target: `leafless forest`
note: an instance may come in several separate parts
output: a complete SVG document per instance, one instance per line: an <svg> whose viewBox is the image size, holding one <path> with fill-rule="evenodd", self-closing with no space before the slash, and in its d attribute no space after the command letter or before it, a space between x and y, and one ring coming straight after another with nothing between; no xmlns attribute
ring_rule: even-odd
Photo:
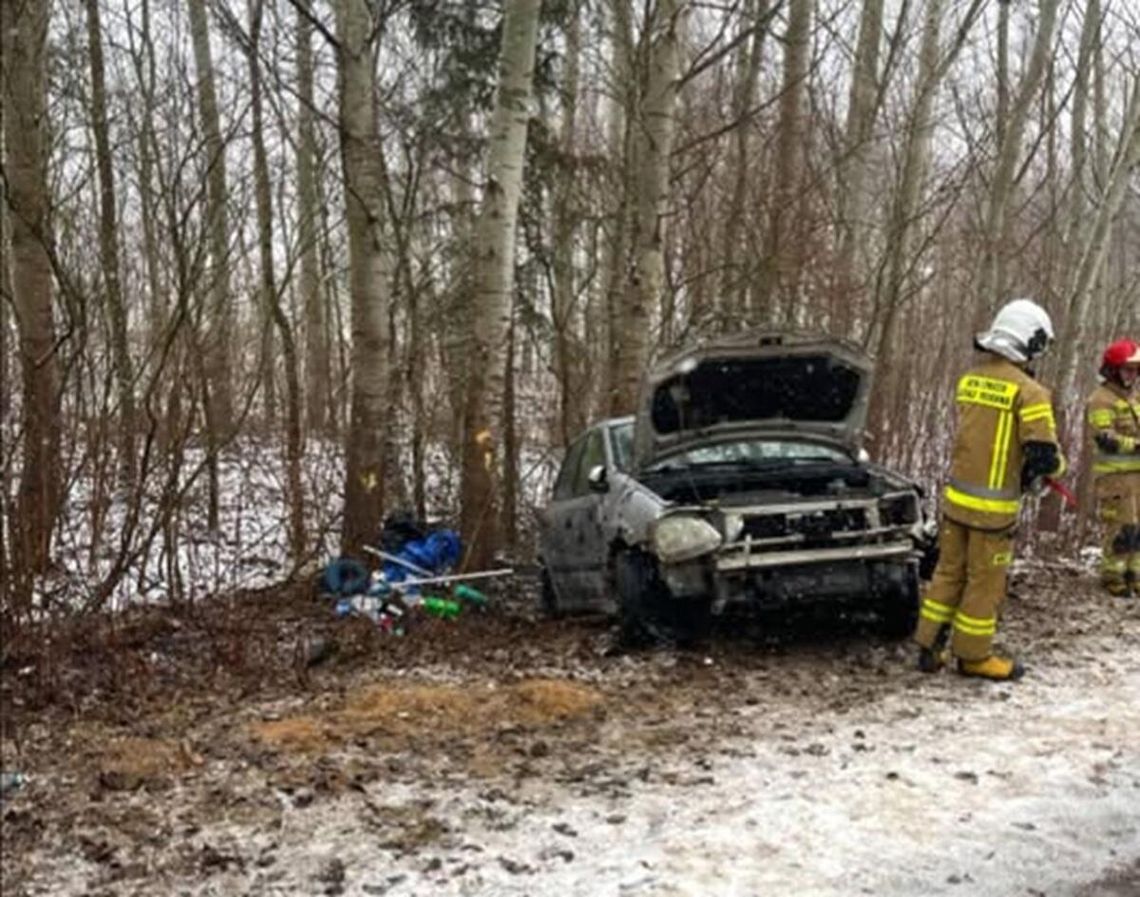
<svg viewBox="0 0 1140 897"><path fill-rule="evenodd" d="M561 445L593 416L633 410L641 370L664 346L756 326L805 327L851 338L873 353L877 369L868 445L874 457L936 480L946 453L951 378L970 350L971 334L1004 298L1036 296L1058 321L1059 341L1042 374L1070 413L1090 387L1101 342L1139 326L1140 203L1133 174L1140 155L1140 12L1123 0L724 0L506 0L502 3L413 0L3 0L3 204L0 208L0 442L4 627L17 632L46 615L103 609L158 595L178 602L202 593L202 577L230 564L267 563L280 577L373 537L383 511L403 506L461 522L471 564L528 552L535 508ZM1078 413L1064 425L1070 454L1079 455ZM230 546L204 560L188 548ZM1046 531L1059 516L1042 508Z"/></svg>
<svg viewBox="0 0 1140 897"><path fill-rule="evenodd" d="M1039 374L1056 395L1073 488L1087 491L1080 412L1106 340L1140 332L1140 3L1114 0L0 0L0 839L3 894L372 895L739 895L1125 897L1140 888L1140 604L1106 598L1090 573L1088 515L1030 499L1000 634L1030 669L1017 686L915 671L913 648L839 614L747 633L726 625L698 649L617 650L610 620L536 613L535 525L566 443L593 419L634 411L645 367L671 347L756 327L817 330L857 342L875 361L866 449L937 493L953 425L952 386L980 327L1007 298L1033 296L1051 311L1059 335ZM468 568L517 567L456 620L417 616L402 637L315 596L313 570L376 539L383 515L402 508L461 528Z"/></svg>

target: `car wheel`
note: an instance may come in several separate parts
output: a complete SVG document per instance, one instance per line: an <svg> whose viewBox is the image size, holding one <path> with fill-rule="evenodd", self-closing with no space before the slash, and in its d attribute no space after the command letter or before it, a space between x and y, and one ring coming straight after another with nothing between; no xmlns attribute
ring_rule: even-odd
<svg viewBox="0 0 1140 897"><path fill-rule="evenodd" d="M912 568L907 568L901 583L891 591L889 598L885 600L881 609L881 630L884 636L890 639L903 639L913 634L918 618L920 599L920 589L917 571Z"/></svg>
<svg viewBox="0 0 1140 897"><path fill-rule="evenodd" d="M655 561L644 553L636 551L623 551L615 557L615 577L618 596L618 612L622 641L628 646L642 646L652 644L687 646L707 635L711 619L708 601L703 599L677 599L670 596L658 573Z"/></svg>
<svg viewBox="0 0 1140 897"><path fill-rule="evenodd" d="M543 567L540 573L539 611L543 616L553 619L558 619L565 615L558 602L557 596L548 569Z"/></svg>

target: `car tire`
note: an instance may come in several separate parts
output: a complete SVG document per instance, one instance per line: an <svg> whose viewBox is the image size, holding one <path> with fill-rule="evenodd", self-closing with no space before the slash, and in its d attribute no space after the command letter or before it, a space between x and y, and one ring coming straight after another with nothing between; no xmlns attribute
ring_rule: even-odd
<svg viewBox="0 0 1140 897"><path fill-rule="evenodd" d="M561 609L548 569L542 566L540 574L539 611L542 616L551 619L559 619L565 616L565 612Z"/></svg>
<svg viewBox="0 0 1140 897"><path fill-rule="evenodd" d="M912 567L907 569L903 581L891 593L890 597L884 601L880 611L882 633L886 638L894 640L906 638L913 634L918 619L920 600L920 589L918 572Z"/></svg>
<svg viewBox="0 0 1140 897"><path fill-rule="evenodd" d="M614 558L620 631L623 644L633 647L661 644L686 647L706 636L712 619L707 599L678 599L671 596L659 575L655 561L643 552L627 550L617 554Z"/></svg>

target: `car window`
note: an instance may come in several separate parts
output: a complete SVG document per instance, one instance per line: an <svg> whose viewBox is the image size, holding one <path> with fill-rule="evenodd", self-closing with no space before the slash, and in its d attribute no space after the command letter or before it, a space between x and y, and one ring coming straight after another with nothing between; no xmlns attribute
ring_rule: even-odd
<svg viewBox="0 0 1140 897"><path fill-rule="evenodd" d="M693 449L668 458L663 463L667 464L675 462L691 465L713 464L739 462L745 463L775 461L818 461L851 463L851 457L840 449L810 442L766 440L750 440L719 443Z"/></svg>
<svg viewBox="0 0 1140 897"><path fill-rule="evenodd" d="M593 467L605 464L604 442L601 429L593 429L584 438L585 442L574 481L573 496L578 497L583 496L589 493L588 473Z"/></svg>
<svg viewBox="0 0 1140 897"><path fill-rule="evenodd" d="M553 489L553 500L561 500L573 497L575 481L580 461L587 437L582 437L573 443L567 451L564 460Z"/></svg>
<svg viewBox="0 0 1140 897"><path fill-rule="evenodd" d="M632 462L633 440L633 425L631 421L610 427L610 435L612 452L617 468L622 471L628 471Z"/></svg>

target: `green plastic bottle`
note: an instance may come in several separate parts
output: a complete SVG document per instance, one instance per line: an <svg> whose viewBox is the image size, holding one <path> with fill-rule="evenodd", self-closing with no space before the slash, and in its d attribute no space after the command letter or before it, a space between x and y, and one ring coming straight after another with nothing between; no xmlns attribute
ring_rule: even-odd
<svg viewBox="0 0 1140 897"><path fill-rule="evenodd" d="M485 607L488 603L488 599L486 595L477 589L465 584L458 584L453 588L453 593L457 599L474 605L480 607Z"/></svg>
<svg viewBox="0 0 1140 897"><path fill-rule="evenodd" d="M444 619L451 619L457 617L461 611L462 606L459 602L432 596L425 596L419 605L426 613Z"/></svg>

